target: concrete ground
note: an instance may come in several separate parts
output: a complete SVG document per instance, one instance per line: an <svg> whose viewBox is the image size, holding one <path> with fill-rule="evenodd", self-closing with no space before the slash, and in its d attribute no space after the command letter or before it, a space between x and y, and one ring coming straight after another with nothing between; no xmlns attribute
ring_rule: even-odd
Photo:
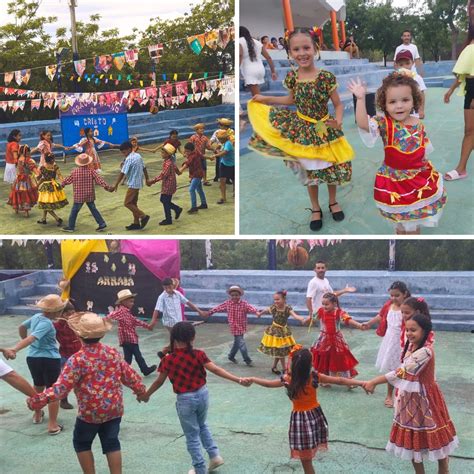
<svg viewBox="0 0 474 474"><path fill-rule="evenodd" d="M309 227L310 213L304 209L310 207L307 191L288 168L278 159L267 159L254 152L241 153L240 162L240 229L242 234L311 234ZM378 213L373 200L373 183L376 171L383 159L383 148L380 142L371 150L362 143L351 112L344 116L344 130L348 140L355 150L356 156L353 162L353 177L351 183L338 189L338 199L347 217L343 222L334 222L329 213L327 187L321 186L320 201L324 215L321 234L393 234L393 227ZM463 134L462 98L454 94L449 105L443 104L443 96L446 90L442 88L427 88L426 93L426 130L436 150L429 156L434 166L443 173L454 168L458 162ZM430 235L441 234L469 235L474 233L474 208L470 203L474 202L473 170L467 179L446 183L448 201L438 228L423 228L422 233Z"/></svg>
<svg viewBox="0 0 474 474"><path fill-rule="evenodd" d="M211 399L208 419L211 430L225 460L225 464L218 472L225 474L303 473L298 461L290 461L287 433L291 404L283 389L267 389L257 386L243 388L209 373L208 382ZM411 463L391 456L384 451L390 430L392 412L383 405L386 390L380 385L375 394L368 397L360 388L349 392L344 387L319 388L318 396L329 423L330 433L329 451L318 455L315 464L318 473L412 473ZM147 404L138 404L129 389L125 389L125 413L121 427L124 473L185 474L191 466L184 439L175 410L175 397L167 381ZM66 429L58 437L47 437L45 425L33 425L22 395L0 381L0 473L25 474L40 472L60 474L80 472L72 445L72 433L76 410L60 411L59 421ZM474 435L472 349L472 335L468 333L436 332L437 376L460 440L460 446L450 460L451 474L474 472ZM273 378L270 369L271 359L256 351L264 328L260 325L250 326L246 339L255 367L247 368L240 360L238 365L231 364L226 357L231 339L227 326L220 324L205 324L197 328L196 347L204 349L213 361L240 376L252 375ZM374 363L381 339L374 334L344 329L345 336L354 354L360 361L358 368L361 380L377 375ZM152 333L140 330L140 346L148 363L157 362L155 352L166 343L165 332L160 326ZM17 341L17 327L24 318L3 316L0 320L0 346L7 346ZM293 330L296 341L309 346L317 332L298 327ZM11 364L19 373L30 379L23 350ZM97 439L94 449L98 474L108 470ZM105 337L104 342L117 346L117 334L113 331ZM437 463L425 463L428 474L437 472ZM150 376L145 380L148 386L154 379ZM75 396L69 398L77 406Z"/></svg>
<svg viewBox="0 0 474 474"><path fill-rule="evenodd" d="M127 185L120 186L116 193L109 193L96 185L96 205L108 225L105 233L113 235L185 235L206 234L225 235L234 234L234 199L232 195L232 186L227 186L227 203L223 205L216 204L220 198L219 183L212 182L214 175L214 162L208 161L209 173L212 185L204 187L209 209L200 211L196 214L189 215L185 212L191 207L189 191L188 171L177 177L178 189L172 201L185 209L181 217L170 226L158 226L159 222L164 219L164 213L160 198L161 182L140 191L139 208L152 217L144 230L128 231L124 228L133 221L131 212L123 206ZM65 234L56 225L54 219L48 215L48 225L37 224L43 212L35 207L28 218L21 214L16 215L10 205L2 204L0 208L0 220L2 224L2 234ZM100 152L104 180L110 184L115 184L120 172L120 164L123 158L118 150ZM75 234L99 235L104 233L96 233L97 224L85 205L77 218ZM142 153L150 178L158 175L162 168L161 153ZM72 185L67 185L66 192L70 204L57 212L66 226L73 199ZM58 163L63 177L68 176L74 167L74 156L68 156L65 165L59 155ZM1 179L0 184L0 195L4 204L7 200L11 187ZM181 165L184 160L178 153L178 164ZM157 144L149 144L146 148L153 148Z"/></svg>

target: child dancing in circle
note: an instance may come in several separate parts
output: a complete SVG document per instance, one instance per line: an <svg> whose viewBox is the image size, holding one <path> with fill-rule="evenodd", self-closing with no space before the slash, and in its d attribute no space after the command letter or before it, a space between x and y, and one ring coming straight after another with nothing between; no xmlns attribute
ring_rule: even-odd
<svg viewBox="0 0 474 474"><path fill-rule="evenodd" d="M384 116L368 117L365 104L366 87L359 80L350 82L349 89L357 98L356 118L362 139L367 146L373 147L379 135L382 138L385 150L384 162L377 172L374 185L374 199L381 215L393 224L397 234L419 234L421 226L433 227L437 225L447 199L443 184L443 179L426 156L434 150L426 134L425 127L419 119L410 114L419 109L422 97L417 83L413 78L399 72L394 72L385 78L377 93L377 106L384 112Z"/></svg>
<svg viewBox="0 0 474 474"><path fill-rule="evenodd" d="M389 383L397 387L397 391L394 417L389 440L386 447L387 451L398 457L411 460L416 474L425 474L423 460L438 461L438 473L445 474L449 472L448 457L455 450L459 443L454 426L450 418L443 395L435 379L435 363L433 347L427 342L432 328L431 320L425 315L417 313L406 323L407 342L403 354L403 364L396 369L375 378L364 384L366 391L373 392L377 384Z"/></svg>
<svg viewBox="0 0 474 474"><path fill-rule="evenodd" d="M407 340L406 335L406 322L412 318L417 312L426 316L431 320L431 316L430 314L428 305L425 300L421 297L414 297L410 296L404 300L400 308L402 316L402 320L400 340L401 349L403 350L405 346ZM427 339L427 343L432 344L434 343L434 333L435 332L431 331ZM403 359L400 360L403 362Z"/></svg>
<svg viewBox="0 0 474 474"><path fill-rule="evenodd" d="M312 207L311 230L316 231L321 229L323 216L318 195L320 185L326 183L328 187L329 199L329 209L334 220L342 221L345 215L336 200L337 185L345 184L351 180L352 170L350 161L354 158L354 151L345 138L341 128L344 108L337 92L336 77L330 72L318 69L313 62L319 51L316 35L312 30L299 28L289 34L287 42L289 54L296 62L298 66L297 70L289 72L284 81L284 85L288 90L288 95L283 97L273 96L255 95L248 105L248 115L255 133L248 146L261 154L284 159L307 187ZM286 105L296 105L297 111L275 107L270 107L265 104ZM328 113L328 100L333 102L335 110L335 118Z"/></svg>
<svg viewBox="0 0 474 474"><path fill-rule="evenodd" d="M268 308L257 313L257 318L264 314L271 314L273 318L272 324L266 328L258 350L267 355L274 357L274 362L271 371L275 374L279 375L284 372L286 367L285 360L296 343L288 326L287 323L290 316L298 320L303 324L305 319L299 316L294 312L292 307L286 304L287 290L276 291L273 297L274 303ZM278 362L280 362L282 373L278 368Z"/></svg>
<svg viewBox="0 0 474 474"><path fill-rule="evenodd" d="M311 317L307 318L306 323L310 324L316 319L320 321L321 328L320 335L311 348L313 356L313 363L314 367L318 372L329 375L341 375L345 377L355 377L358 373L355 368L359 361L352 354L346 341L340 329L341 321L346 325L359 329L363 329L363 325L354 320L344 311L340 308L337 296L332 293L324 293L322 300L322 307Z"/></svg>
<svg viewBox="0 0 474 474"><path fill-rule="evenodd" d="M286 387L288 396L293 404L293 408L290 419L289 434L289 441L291 458L300 460L305 474L315 474L312 460L318 450L326 450L328 439L328 424L317 398L317 392L318 382L331 383L350 386L355 385L362 386L364 382L341 377L333 377L314 371L311 351L296 345L290 356L290 372L279 380L270 380L253 377L250 378L251 382L270 388Z"/></svg>

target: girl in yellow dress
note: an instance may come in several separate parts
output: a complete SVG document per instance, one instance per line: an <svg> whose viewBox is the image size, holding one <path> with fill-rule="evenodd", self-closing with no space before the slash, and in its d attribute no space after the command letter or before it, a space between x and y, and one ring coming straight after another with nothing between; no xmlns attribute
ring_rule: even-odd
<svg viewBox="0 0 474 474"><path fill-rule="evenodd" d="M284 159L291 168L308 188L312 214L310 229L316 232L322 228L323 213L320 206L318 193L320 184L327 183L329 198L329 209L334 220L342 221L345 215L336 200L337 186L350 182L352 173L351 162L354 156L354 151L343 135L342 126L344 108L337 91L336 77L330 72L317 68L314 63L315 57L319 52L315 34L312 30L299 28L289 34L287 41L289 54L296 62L299 68L288 73L283 84L288 90L288 96L268 96L256 94L248 104L248 115L254 131L249 147L261 154ZM329 99L333 103L335 110L335 118L328 113ZM296 111L284 108L270 106L265 104L271 104L287 106L296 105Z"/></svg>
<svg viewBox="0 0 474 474"><path fill-rule="evenodd" d="M37 221L40 224L46 224L47 222L46 218L48 213L56 220L57 226L61 226L63 221L55 212L55 211L64 207L69 203L60 182L62 178L58 165L55 162L54 154L50 153L45 156L45 165L40 167L38 179L39 186L38 187L38 208L43 211L43 215L42 219Z"/></svg>

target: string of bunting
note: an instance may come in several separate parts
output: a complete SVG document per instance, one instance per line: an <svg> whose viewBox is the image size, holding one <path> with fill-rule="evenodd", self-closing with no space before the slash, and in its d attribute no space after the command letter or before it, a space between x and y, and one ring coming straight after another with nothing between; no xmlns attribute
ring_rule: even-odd
<svg viewBox="0 0 474 474"><path fill-rule="evenodd" d="M99 76L106 76L113 66L120 72L127 63L133 70L139 58L139 52L147 49L149 57L153 63L158 64L163 55L164 47L164 43L158 43L141 48L131 49L115 53L96 56L91 58L81 59L74 61L69 61L58 64L52 64L44 66L40 66L2 73L4 76L4 83L7 87L14 79L18 86L27 85L31 77L32 70L40 69L44 69L47 77L52 82L56 76L61 74L61 70L64 65L73 63L75 72L79 82L85 73L88 61L92 61L94 66L95 74L85 74L85 80L92 79L93 75L96 82ZM193 35L186 38L181 38L170 41L170 43L186 40L188 45L194 53L199 55L206 46L215 51L218 47L222 49L226 48L229 42L235 38L234 26L212 29L211 31L197 35ZM124 75L130 81L131 75ZM116 78L115 81L123 79L119 73L120 79Z"/></svg>
<svg viewBox="0 0 474 474"><path fill-rule="evenodd" d="M25 98L18 100L0 101L0 110L15 112L19 110L23 110L29 101L31 105L31 110L39 110L41 106L45 108L54 109L58 107L62 111L68 110L73 103L90 103L96 106L124 103L129 110L136 103L142 106L149 103L162 108L171 108L186 103L193 103L212 98L212 94L225 95L232 94L234 90L234 76L225 75L221 78L207 79L201 78L190 81L182 81L164 84L157 87L150 87L130 89L121 91L74 93L42 92L0 87L0 94L17 95Z"/></svg>

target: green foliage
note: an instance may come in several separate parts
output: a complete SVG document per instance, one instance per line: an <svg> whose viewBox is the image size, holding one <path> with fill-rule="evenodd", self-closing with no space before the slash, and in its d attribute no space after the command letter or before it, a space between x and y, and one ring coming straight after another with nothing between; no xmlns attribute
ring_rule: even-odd
<svg viewBox="0 0 474 474"><path fill-rule="evenodd" d="M20 246L16 244L12 245L10 240L3 240L3 244L0 248L0 269L47 269L47 261L46 250L42 243L33 241L27 242L26 246ZM58 243L53 243L53 253L55 268L61 268L61 264L60 249Z"/></svg>

